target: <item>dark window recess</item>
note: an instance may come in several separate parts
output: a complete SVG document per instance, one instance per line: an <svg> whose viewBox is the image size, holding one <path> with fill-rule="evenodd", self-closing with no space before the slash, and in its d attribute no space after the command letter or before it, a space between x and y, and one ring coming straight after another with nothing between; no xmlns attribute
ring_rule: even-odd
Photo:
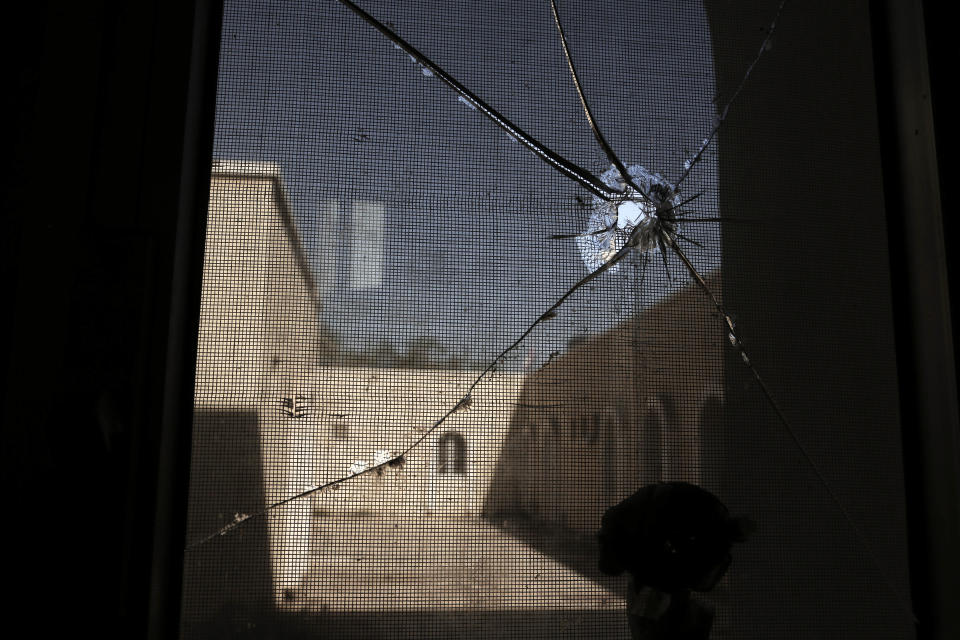
<svg viewBox="0 0 960 640"><path fill-rule="evenodd" d="M449 431L442 434L438 440L437 459L437 474L465 474L467 470L466 458L467 454L467 445L464 436L457 432Z"/></svg>

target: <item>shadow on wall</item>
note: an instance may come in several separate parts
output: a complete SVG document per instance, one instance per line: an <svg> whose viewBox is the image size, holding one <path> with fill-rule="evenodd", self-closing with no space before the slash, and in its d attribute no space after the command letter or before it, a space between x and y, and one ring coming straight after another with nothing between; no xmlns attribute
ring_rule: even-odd
<svg viewBox="0 0 960 640"><path fill-rule="evenodd" d="M483 517L505 531L618 594L624 589L621 579L602 575L597 567L596 533L604 511L648 483L672 480L690 482L715 492L720 490L719 464L723 457L723 336L707 298L693 285L612 329L578 344L525 381L483 509ZM717 271L707 279L712 290L720 292L720 277Z"/></svg>
<svg viewBox="0 0 960 640"><path fill-rule="evenodd" d="M183 602L190 604L182 609L181 638L235 637L262 626L263 621L272 616L273 594L267 523L265 518L255 518L230 532L188 551L185 556ZM263 508L264 490L258 416L255 411L220 411L196 409L194 415L194 433L187 533L187 542L202 539L233 519L237 513L250 514Z"/></svg>

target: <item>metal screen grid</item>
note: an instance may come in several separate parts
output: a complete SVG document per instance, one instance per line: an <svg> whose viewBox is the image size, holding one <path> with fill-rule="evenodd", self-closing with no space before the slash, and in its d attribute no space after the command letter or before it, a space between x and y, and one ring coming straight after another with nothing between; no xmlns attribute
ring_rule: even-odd
<svg viewBox="0 0 960 640"><path fill-rule="evenodd" d="M605 510L649 483L682 480L705 488L758 524L752 539L735 547L729 574L703 598L716 610L711 637L898 637L907 637L901 486L885 237L882 216L874 132L866 125L828 145L806 144L796 129L825 129L815 109L791 120L784 104L808 103L813 81L781 71L792 52L810 50L805 27L828 42L866 20L862 6L846 10L841 27L814 31L819 7L787 8L780 31L680 191L691 217L730 220L722 224L681 224L687 256L745 335L744 347L801 441L801 451L786 433L724 328L723 318L675 255L641 250L578 290L548 319L517 340L590 269L576 237L585 231L594 203L586 189L550 168L356 15L334 2L227 2L224 17L200 331L183 610L184 637L630 637L628 580L599 571L596 533ZM559 3L563 25L589 101L607 139L626 165L638 164L674 185L711 131L769 29L779 4ZM361 6L543 144L597 176L611 167L584 118L548 3L369 2ZM826 211L798 208L804 193L838 181L837 165L855 164L859 183L815 195ZM830 99L860 106L870 77L856 85L843 84ZM861 41L851 37L851 58L870 58ZM874 367L860 384L850 370L859 363ZM834 216L828 232L812 228L817 215ZM831 350L851 360L834 364L823 359ZM864 438L866 423L879 424L874 438ZM848 242L856 256L833 249Z"/></svg>

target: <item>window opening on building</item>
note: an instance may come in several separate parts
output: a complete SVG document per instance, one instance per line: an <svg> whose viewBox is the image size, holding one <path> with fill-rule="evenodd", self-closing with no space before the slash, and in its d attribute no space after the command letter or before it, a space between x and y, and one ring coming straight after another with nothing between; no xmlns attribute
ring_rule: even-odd
<svg viewBox="0 0 960 640"><path fill-rule="evenodd" d="M462 475L467 473L467 443L462 434L452 431L448 431L441 434L438 440L437 451L437 474L455 474Z"/></svg>
<svg viewBox="0 0 960 640"><path fill-rule="evenodd" d="M352 231L350 239L351 253L350 271L351 286L356 289L374 289L382 286L384 270L383 260L384 232L384 202L358 200L353 202L351 211Z"/></svg>

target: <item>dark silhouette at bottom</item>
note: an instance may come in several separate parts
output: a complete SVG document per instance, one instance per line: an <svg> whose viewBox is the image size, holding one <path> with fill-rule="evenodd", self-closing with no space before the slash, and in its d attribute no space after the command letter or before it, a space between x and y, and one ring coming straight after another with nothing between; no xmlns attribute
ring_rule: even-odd
<svg viewBox="0 0 960 640"><path fill-rule="evenodd" d="M648 485L606 511L602 519L598 539L600 550L599 569L609 575L630 574L628 612L631 634L634 639L704 640L709 638L714 616L713 606L694 597L693 592L707 592L713 589L730 567L732 544L744 541L753 528L752 522L743 517L731 517L725 505L709 491L683 481Z"/></svg>

